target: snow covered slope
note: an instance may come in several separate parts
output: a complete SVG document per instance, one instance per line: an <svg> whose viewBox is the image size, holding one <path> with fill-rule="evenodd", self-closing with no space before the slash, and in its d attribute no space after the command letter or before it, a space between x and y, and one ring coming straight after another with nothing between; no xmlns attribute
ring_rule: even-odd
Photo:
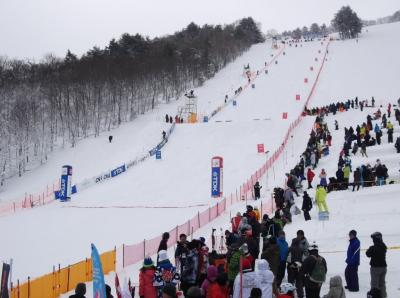
<svg viewBox="0 0 400 298"><path fill-rule="evenodd" d="M146 205L163 206L210 204L210 160L213 155L220 155L225 158L224 187L226 193L232 192L265 161L265 155L257 155L256 148L257 143L265 143L267 150L274 151L280 144L291 120L300 113L315 73L310 71L310 65L316 69L321 57L318 51L323 48L319 41L285 49L286 55L280 57L277 64L270 65L269 74L261 73L255 82L255 89L247 88L237 100L238 105L227 107L208 123L179 125L167 146L163 150L163 161L149 160L124 175L74 196L71 202L66 204L53 204L0 219L0 231L9 241L0 246L0 259L14 258L15 265L14 278L23 278L27 275L36 276L47 272L57 263L67 265L83 258L93 241L102 252L125 243L134 243L157 235L192 217L202 207L193 207L182 209L102 208L81 208L101 206L105 207ZM386 103L400 92L394 81L398 72L397 55L400 50L400 44L391 40L400 30L399 24L373 27L358 41L332 42L327 63L311 104L316 106L356 95L369 97L374 95L378 102ZM195 91L198 95L200 111L207 113L222 104L226 92L237 88L237 82L243 82L243 66L249 62L253 68L261 68L273 52L268 45L258 45L228 66L202 87ZM313 118L309 116L294 135L293 144L285 156L290 161L277 163L277 180L281 181L283 174L304 148L304 143L312 126ZM166 113L175 114L177 102L174 106L161 106L149 117L159 123L141 137L137 144L132 140L133 147L139 152L145 145L147 135L153 136L149 143L158 138L163 125L163 117ZM370 49L381 47L381 56L375 58L386 63L385 72L376 74L371 70ZM116 149L105 156L116 162L122 160ZM345 119L360 121L349 113L340 115L341 126ZM319 237L320 230L309 230L310 236ZM288 112L290 120L281 120L282 112ZM355 63L348 63L348 56L355 56ZM300 94L303 99L299 102L295 101L295 94ZM102 164L100 155L92 164ZM337 161L336 157L328 164L333 168ZM82 171L89 171L91 163L88 162ZM310 84L304 84L304 77L309 77ZM252 120L256 118L267 118L271 120ZM372 89L360 91L362 86ZM123 138L128 140L129 130ZM380 64L374 61L378 70ZM109 145L104 137L104 145ZM353 71L363 75L354 75ZM353 200L358 205L360 200ZM121 148L127 144L120 143Z"/></svg>

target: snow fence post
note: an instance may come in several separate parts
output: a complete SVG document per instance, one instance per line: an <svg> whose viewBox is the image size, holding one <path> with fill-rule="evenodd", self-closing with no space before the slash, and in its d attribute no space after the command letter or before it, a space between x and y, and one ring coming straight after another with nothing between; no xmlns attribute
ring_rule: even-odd
<svg viewBox="0 0 400 298"><path fill-rule="evenodd" d="M190 231L191 233L190 226L190 220L188 220L188 235L191 235Z"/></svg>
<svg viewBox="0 0 400 298"><path fill-rule="evenodd" d="M197 215L198 223L198 227L200 228L201 227L200 224L200 215L199 210Z"/></svg>
<svg viewBox="0 0 400 298"><path fill-rule="evenodd" d="M143 260L145 258L145 254L146 244L146 239L144 239L143 242Z"/></svg>
<svg viewBox="0 0 400 298"><path fill-rule="evenodd" d="M124 269L125 266L125 244L123 244L122 247L122 265Z"/></svg>
<svg viewBox="0 0 400 298"><path fill-rule="evenodd" d="M216 207L217 205L217 218L219 215L219 204L218 201Z"/></svg>
<svg viewBox="0 0 400 298"><path fill-rule="evenodd" d="M68 265L67 270L67 291L69 291L69 287L70 275L70 265Z"/></svg>
<svg viewBox="0 0 400 298"><path fill-rule="evenodd" d="M208 208L209 214L209 218L208 222L212 221L211 220L211 208L210 207Z"/></svg>
<svg viewBox="0 0 400 298"><path fill-rule="evenodd" d="M178 242L178 224L176 227L176 242Z"/></svg>
<svg viewBox="0 0 400 298"><path fill-rule="evenodd" d="M238 191L236 187L236 202L238 202ZM231 202L232 204L232 199Z"/></svg>

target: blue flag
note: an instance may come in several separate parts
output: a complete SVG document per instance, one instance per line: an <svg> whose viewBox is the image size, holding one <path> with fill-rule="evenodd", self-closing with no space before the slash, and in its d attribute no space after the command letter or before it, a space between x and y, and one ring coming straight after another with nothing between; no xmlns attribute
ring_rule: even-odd
<svg viewBox="0 0 400 298"><path fill-rule="evenodd" d="M104 276L101 262L99 254L97 249L94 244L91 244L91 252L93 271L93 298L106 298Z"/></svg>

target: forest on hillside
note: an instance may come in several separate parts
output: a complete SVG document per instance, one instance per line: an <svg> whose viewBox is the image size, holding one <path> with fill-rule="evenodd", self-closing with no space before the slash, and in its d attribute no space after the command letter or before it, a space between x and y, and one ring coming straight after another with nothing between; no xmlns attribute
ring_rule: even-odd
<svg viewBox="0 0 400 298"><path fill-rule="evenodd" d="M2 186L6 178L16 175L20 176L29 169L46 162L48 154L60 146L75 146L78 140L91 136L98 136L101 132L118 127L121 123L135 119L139 115L154 108L159 103L177 99L189 89L200 85L254 44L264 40L260 30L254 20L249 17L228 25L209 25L199 26L192 23L179 32L163 37L151 39L138 35L123 34L118 40L112 39L104 49L94 47L79 58L69 51L63 59L49 55L38 63L25 60L12 60L0 56L0 180Z"/></svg>

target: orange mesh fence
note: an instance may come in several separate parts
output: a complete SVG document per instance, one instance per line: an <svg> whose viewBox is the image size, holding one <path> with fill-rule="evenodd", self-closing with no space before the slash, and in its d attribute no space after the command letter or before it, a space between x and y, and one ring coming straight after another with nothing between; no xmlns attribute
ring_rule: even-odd
<svg viewBox="0 0 400 298"><path fill-rule="evenodd" d="M92 280L92 262L90 258L69 266L65 268L61 268L43 276L32 280L29 277L27 282L20 285L19 282L11 291L11 298L55 298L61 296L59 295L73 290L78 283L87 282ZM116 250L111 250L113 251L106 252L100 255L102 263L104 274L115 271L116 255Z"/></svg>

